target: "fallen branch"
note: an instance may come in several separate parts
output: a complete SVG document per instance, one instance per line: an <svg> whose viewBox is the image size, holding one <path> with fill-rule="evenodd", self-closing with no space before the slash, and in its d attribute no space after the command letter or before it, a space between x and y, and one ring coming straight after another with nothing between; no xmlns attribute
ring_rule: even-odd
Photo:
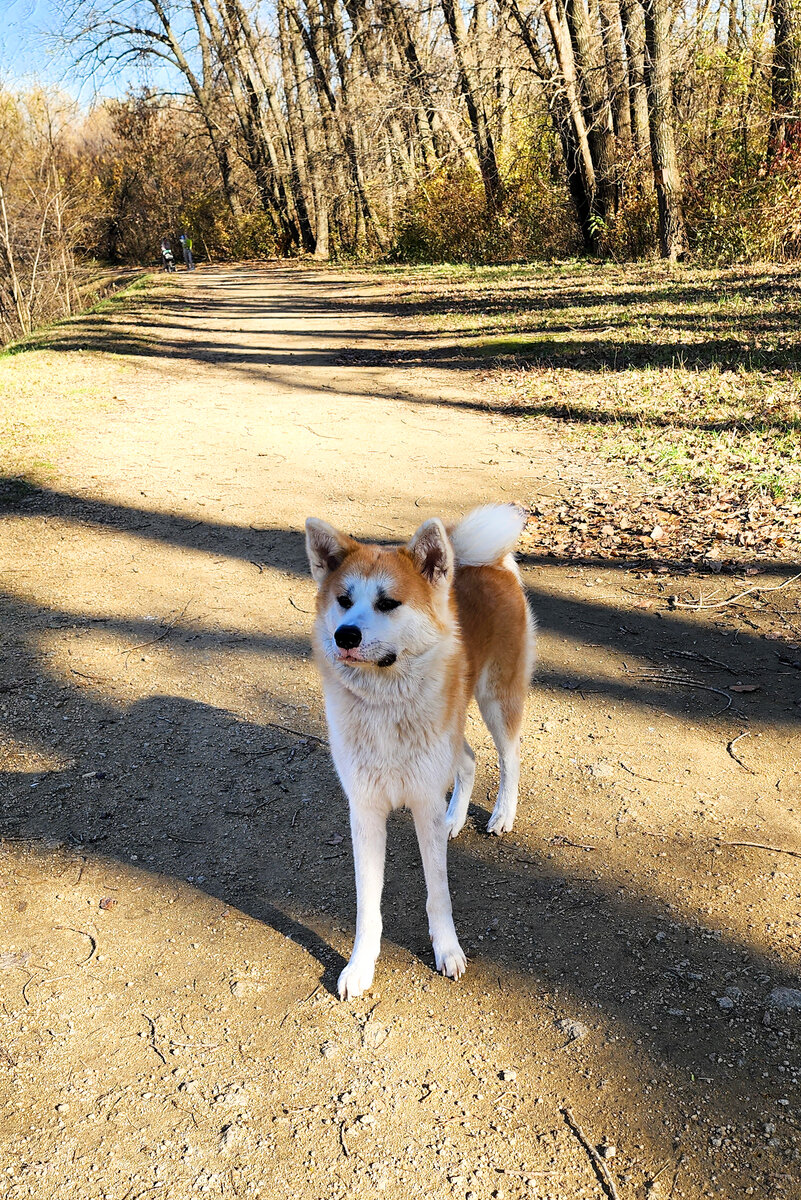
<svg viewBox="0 0 801 1200"><path fill-rule="evenodd" d="M574 1117L572 1110L568 1106L560 1109L567 1124L587 1153L603 1188L610 1200L619 1200L619 1195L614 1182L603 1160L592 1143Z"/></svg>
<svg viewBox="0 0 801 1200"><path fill-rule="evenodd" d="M705 604L700 597L697 602L689 603L684 603L676 597L671 597L669 601L670 607L675 608L689 609L695 611L717 609L739 601L749 595L756 593L778 591L801 578L801 572L779 584L769 587L756 586L723 600Z"/></svg>
<svg viewBox="0 0 801 1200"><path fill-rule="evenodd" d="M675 786L675 780L669 781L656 779L655 777L646 776L635 771L631 768L621 761L619 765L626 771L633 776L640 779L661 784L665 786ZM679 786L687 786L684 784L680 783Z"/></svg>
<svg viewBox="0 0 801 1200"><path fill-rule="evenodd" d="M564 835L554 835L553 837L545 839L548 844L556 846L563 846L577 848L586 851L593 851L597 848L594 846L577 843L571 840Z"/></svg>
<svg viewBox="0 0 801 1200"><path fill-rule="evenodd" d="M261 722L264 726L274 729L279 730L285 733L290 733L299 738L312 740L322 745L328 745L327 740L309 732L304 732L281 724L270 722Z"/></svg>

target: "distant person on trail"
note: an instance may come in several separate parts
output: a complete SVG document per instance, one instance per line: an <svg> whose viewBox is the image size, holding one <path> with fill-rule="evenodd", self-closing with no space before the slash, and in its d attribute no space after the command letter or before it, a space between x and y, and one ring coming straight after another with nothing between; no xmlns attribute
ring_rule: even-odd
<svg viewBox="0 0 801 1200"><path fill-rule="evenodd" d="M174 256L169 239L165 236L161 242L161 254L163 265L163 269L169 272L174 272L175 268Z"/></svg>
<svg viewBox="0 0 801 1200"><path fill-rule="evenodd" d="M192 239L183 231L179 238L183 253L183 255L187 270L194 270L195 266L192 253Z"/></svg>

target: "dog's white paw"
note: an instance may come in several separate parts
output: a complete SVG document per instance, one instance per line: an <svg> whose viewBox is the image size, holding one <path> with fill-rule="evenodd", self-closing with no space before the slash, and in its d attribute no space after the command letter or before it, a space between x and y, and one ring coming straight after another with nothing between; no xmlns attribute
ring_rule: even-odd
<svg viewBox="0 0 801 1200"><path fill-rule="evenodd" d="M467 962L466 957L458 941L450 941L439 945L435 942L433 946L437 971L446 976L458 980L465 973Z"/></svg>
<svg viewBox="0 0 801 1200"><path fill-rule="evenodd" d="M448 838L452 839L458 836L465 824L467 815L467 809L464 810L458 809L452 812L450 806L447 811L445 820Z"/></svg>
<svg viewBox="0 0 801 1200"><path fill-rule="evenodd" d="M500 835L511 831L513 826L516 813L505 808L499 808L497 805L493 811L487 826L487 832L491 834Z"/></svg>
<svg viewBox="0 0 801 1200"><path fill-rule="evenodd" d="M341 973L338 980L338 992L341 1000L350 1000L358 997L371 988L374 976L375 962L351 960Z"/></svg>

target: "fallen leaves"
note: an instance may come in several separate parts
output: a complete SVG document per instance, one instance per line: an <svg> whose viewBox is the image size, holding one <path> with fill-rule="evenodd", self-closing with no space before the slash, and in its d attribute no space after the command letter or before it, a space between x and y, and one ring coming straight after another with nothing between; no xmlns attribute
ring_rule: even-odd
<svg viewBox="0 0 801 1200"><path fill-rule="evenodd" d="M645 495L615 487L589 489L580 485L566 485L566 492L552 500L538 499L520 544L524 552L572 560L622 559L638 563L700 564L716 570L741 564L746 550L748 555L775 556L779 550L783 556L801 551L801 505L781 505L768 498L746 503L742 494L732 490L712 496L693 487L660 488ZM749 574L759 569L748 567Z"/></svg>

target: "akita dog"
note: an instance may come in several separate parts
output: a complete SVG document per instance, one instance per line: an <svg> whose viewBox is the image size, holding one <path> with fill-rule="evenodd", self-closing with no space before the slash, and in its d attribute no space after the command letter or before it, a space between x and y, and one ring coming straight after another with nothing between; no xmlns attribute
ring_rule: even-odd
<svg viewBox="0 0 801 1200"><path fill-rule="evenodd" d="M388 547L360 543L317 518L306 521L308 559L318 590L313 640L323 685L332 756L349 803L357 896L356 937L350 961L338 979L340 998L356 998L372 985L382 932L381 909L388 813L405 805L413 815L426 880L429 929L437 970L458 980L467 965L453 923L446 859L448 837L455 837L465 823L475 772L474 754L464 739L466 711L473 694L498 750L501 783L487 831L499 835L511 829L516 814L520 765L519 740L526 694L534 659L534 624L512 553L527 517L518 507L498 505L477 509L449 531L438 518L424 522L405 546Z"/></svg>

